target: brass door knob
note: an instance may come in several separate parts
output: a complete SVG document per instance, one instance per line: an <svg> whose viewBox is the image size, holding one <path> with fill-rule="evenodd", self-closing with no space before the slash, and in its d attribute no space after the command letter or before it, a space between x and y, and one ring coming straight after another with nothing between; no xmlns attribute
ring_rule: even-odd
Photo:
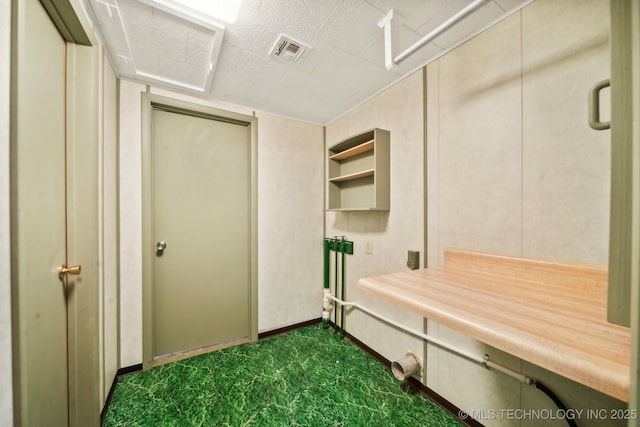
<svg viewBox="0 0 640 427"><path fill-rule="evenodd" d="M64 264L62 264L57 269L60 279L64 278L66 274L79 275L81 272L81 267L80 265L68 267Z"/></svg>

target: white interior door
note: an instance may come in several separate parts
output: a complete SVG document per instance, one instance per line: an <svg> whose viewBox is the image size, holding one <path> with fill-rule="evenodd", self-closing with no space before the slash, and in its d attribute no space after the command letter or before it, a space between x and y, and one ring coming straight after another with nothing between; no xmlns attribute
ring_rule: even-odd
<svg viewBox="0 0 640 427"><path fill-rule="evenodd" d="M153 267L153 355L156 357L249 337L251 308L250 294L251 260L251 154L250 133L247 125L175 112L154 109L152 116L152 199L153 242L159 247L147 248L155 252Z"/></svg>

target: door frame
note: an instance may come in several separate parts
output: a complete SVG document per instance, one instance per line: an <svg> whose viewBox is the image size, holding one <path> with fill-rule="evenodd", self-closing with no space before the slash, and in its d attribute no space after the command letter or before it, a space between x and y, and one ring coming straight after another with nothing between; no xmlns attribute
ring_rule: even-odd
<svg viewBox="0 0 640 427"><path fill-rule="evenodd" d="M249 273L250 277L249 292L249 341L256 341L258 337L258 229L258 216L257 207L258 201L257 158L257 117L228 111L208 106L188 102L148 93L142 93L141 107L142 111L141 129L142 145L142 309L143 370L150 369L154 364L153 345L153 277L155 253L155 243L153 233L154 228L152 210L153 202L151 193L152 177L152 111L155 106L164 107L170 110L196 116L240 124L249 126L250 142L250 252Z"/></svg>

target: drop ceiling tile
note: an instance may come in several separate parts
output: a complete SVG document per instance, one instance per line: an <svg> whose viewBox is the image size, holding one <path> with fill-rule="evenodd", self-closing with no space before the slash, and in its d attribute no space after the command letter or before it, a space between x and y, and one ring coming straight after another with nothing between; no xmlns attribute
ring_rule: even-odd
<svg viewBox="0 0 640 427"><path fill-rule="evenodd" d="M324 63L319 66L313 74L319 74L327 76L327 80L361 90L370 90L374 87L380 87L395 78L394 74L386 71L383 66L377 66L359 57L336 47L327 57Z"/></svg>
<svg viewBox="0 0 640 427"><path fill-rule="evenodd" d="M313 73L318 66L325 61L333 48L334 47L326 43L320 42L311 47L310 51L305 53L305 56L294 64L292 64L294 68L302 72L309 74Z"/></svg>
<svg viewBox="0 0 640 427"><path fill-rule="evenodd" d="M116 3L123 22L128 22L137 26L147 27L149 20L153 19L153 13L152 8L135 0L118 0ZM96 1L92 4L98 3Z"/></svg>
<svg viewBox="0 0 640 427"><path fill-rule="evenodd" d="M327 115L336 115L339 113L334 113L338 108L334 106L326 106L321 103L310 103L308 98L297 94L291 94L283 100L282 104L278 105L269 106L269 109L274 112L281 115L290 116L292 111L297 111L307 119L305 120L317 123L325 123ZM283 104L286 108L282 108Z"/></svg>
<svg viewBox="0 0 640 427"><path fill-rule="evenodd" d="M250 10L242 14L240 14L236 23L232 25L227 26L225 33L225 38L224 42L225 46L231 46L243 50L247 50L255 54L267 54L270 47L278 33L279 29L261 23L268 22L266 17L260 15L260 11Z"/></svg>
<svg viewBox="0 0 640 427"><path fill-rule="evenodd" d="M184 56L186 63L193 65L199 65L208 64L211 60L211 53L213 49L214 38L210 36L205 36L195 33L188 33L186 43Z"/></svg>
<svg viewBox="0 0 640 427"><path fill-rule="evenodd" d="M370 4L361 0L343 0L335 9L332 13L329 18L322 26L317 33L318 39L322 41L330 41L334 45L345 51L355 54L361 51L380 30L376 24L386 15Z"/></svg>
<svg viewBox="0 0 640 427"><path fill-rule="evenodd" d="M245 8L244 3L236 23L227 27L225 38L225 43L256 54L268 54L276 40L278 34L285 34L315 49L317 42L316 33L324 21L328 17L339 0L307 1L264 0L259 6L255 2Z"/></svg>
<svg viewBox="0 0 640 427"><path fill-rule="evenodd" d="M336 83L326 81L318 88L318 92L310 98L317 101L325 106L325 108L331 108L338 107L337 111L334 116L344 111L349 105L359 94L356 90L351 87Z"/></svg>
<svg viewBox="0 0 640 427"><path fill-rule="evenodd" d="M214 80L212 87L213 91L217 94L216 99L227 102L238 104L253 109L263 109L266 102L270 101L273 95L266 89L254 86L252 82L235 78L231 78L222 82Z"/></svg>
<svg viewBox="0 0 640 427"><path fill-rule="evenodd" d="M321 114L330 117L338 115L346 109L351 106L350 102L358 95L358 91L351 87L327 81L311 76L311 80L306 80L310 83L303 87L304 81L297 81L289 86L292 90L288 94L290 98L294 99L302 98L306 99L310 107L316 110L316 114ZM291 112L302 111L296 105L285 105ZM344 100L348 100L347 104Z"/></svg>
<svg viewBox="0 0 640 427"><path fill-rule="evenodd" d="M218 59L216 70L216 74L214 78L218 78L220 76L231 76L235 75L236 70L241 62L243 51L235 46L228 45L224 45L220 52Z"/></svg>
<svg viewBox="0 0 640 427"><path fill-rule="evenodd" d="M392 9L395 14L399 14L403 24L413 31L417 31L421 27L440 13L446 7L449 0L404 0L400 1L396 0L380 0L375 3L376 8L387 14Z"/></svg>
<svg viewBox="0 0 640 427"><path fill-rule="evenodd" d="M273 27L281 28L283 32L290 33L295 37L309 37L318 32L325 22L332 17L335 9L345 2L360 3L360 0L287 1L278 0L263 0L260 9L260 14L273 24Z"/></svg>
<svg viewBox="0 0 640 427"><path fill-rule="evenodd" d="M159 54L156 50L144 49L137 49L135 55L135 65L136 69L148 73L158 75L160 74L160 63Z"/></svg>
<svg viewBox="0 0 640 427"><path fill-rule="evenodd" d="M295 69L290 69L283 77L283 83L282 92L285 94L296 94L314 99L316 99L321 86L325 85L325 80L321 77L301 72Z"/></svg>
<svg viewBox="0 0 640 427"><path fill-rule="evenodd" d="M192 85L197 88L201 88L205 87L208 75L208 69L203 67L185 66L185 61L181 60L177 60L166 56L160 56L159 61L160 67L160 73L157 75L163 78Z"/></svg>
<svg viewBox="0 0 640 427"><path fill-rule="evenodd" d="M236 77L246 80L254 82L261 85L270 86L281 84L284 76L289 70L288 64L278 61L274 61L269 58L266 53L262 55L257 55L248 51L244 51L239 64L236 70Z"/></svg>
<svg viewBox="0 0 640 427"><path fill-rule="evenodd" d="M260 84L253 83L247 88L248 96L257 108L262 109L266 106L275 105L281 105L283 100L288 96L282 93L280 87L271 86L267 86Z"/></svg>
<svg viewBox="0 0 640 427"><path fill-rule="evenodd" d="M267 85L250 80L243 79L237 76L229 76L223 79L214 79L212 86L212 92L218 97L222 97L224 101L235 102L251 108L262 109L267 104L272 104L276 105L289 95L287 93L283 93L282 86L277 84Z"/></svg>
<svg viewBox="0 0 640 427"><path fill-rule="evenodd" d="M238 97L245 97L244 88L248 88L251 82L237 78L235 75L219 75L213 80L212 87L212 92L215 96L225 100L237 94Z"/></svg>
<svg viewBox="0 0 640 427"><path fill-rule="evenodd" d="M454 45L468 36L480 30L503 13L502 9L492 2L486 4L476 11L462 20L433 40L433 43L444 48ZM459 11L468 5L469 2L464 0L451 0L447 5L440 13L424 25L418 29L418 33L422 35L426 35Z"/></svg>
<svg viewBox="0 0 640 427"><path fill-rule="evenodd" d="M452 16L470 4L470 0L450 0L443 4L439 11L423 23L416 31L418 34L425 35L440 25Z"/></svg>
<svg viewBox="0 0 640 427"><path fill-rule="evenodd" d="M510 11L516 8L521 6L523 4L529 2L533 0L494 0L494 1L504 12Z"/></svg>

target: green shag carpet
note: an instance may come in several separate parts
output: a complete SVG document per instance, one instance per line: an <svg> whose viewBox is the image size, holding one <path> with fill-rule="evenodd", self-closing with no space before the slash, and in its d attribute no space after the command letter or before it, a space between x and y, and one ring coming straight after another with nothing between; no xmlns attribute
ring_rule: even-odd
<svg viewBox="0 0 640 427"><path fill-rule="evenodd" d="M319 326L313 326L270 339L241 345L175 362L120 378L104 423L104 427L167 426L408 426L460 426L454 418L420 394L404 392L401 383L377 361L352 344Z"/></svg>

